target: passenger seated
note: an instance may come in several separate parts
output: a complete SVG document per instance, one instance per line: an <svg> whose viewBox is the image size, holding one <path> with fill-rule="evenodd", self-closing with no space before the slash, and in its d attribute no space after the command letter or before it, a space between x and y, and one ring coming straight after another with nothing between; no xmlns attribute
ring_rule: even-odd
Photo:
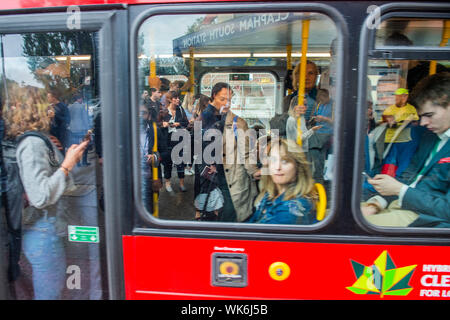
<svg viewBox="0 0 450 320"><path fill-rule="evenodd" d="M313 131L316 127L315 134L308 140L310 158L313 159L313 177L315 181L323 184L324 182L323 176L324 174L325 161L331 149L331 142L333 131L333 102L329 95L328 89L319 89L317 93L317 104L310 121Z"/></svg>
<svg viewBox="0 0 450 320"><path fill-rule="evenodd" d="M422 135L425 129L417 125L417 121L419 118L415 107L408 103L409 93L407 89L400 88L395 91L395 103L386 108L382 115L383 119L383 123L371 132L368 138L369 147L372 151L371 158L372 167L366 169L371 176L381 173L389 175L396 178L400 177L403 172L408 166L419 144ZM364 200L376 193L375 189L365 181L364 188Z"/></svg>
<svg viewBox="0 0 450 320"><path fill-rule="evenodd" d="M418 108L418 113L421 118L420 125L426 127L429 131L422 136L421 142L408 167L398 180L386 174L380 174L368 180L380 195L371 198L366 202L362 203L361 208L362 213L370 223L381 226L406 227L450 227L450 144L449 140L450 134L450 73L440 73L426 78L419 82L412 94L414 103ZM387 199L380 196L390 197L394 195L395 199L389 204Z"/></svg>
<svg viewBox="0 0 450 320"><path fill-rule="evenodd" d="M275 144L274 139L269 143L267 148L269 155L268 161L263 161L263 173L259 184L260 192L255 201L256 206L256 210L247 222L253 223L276 224L312 224L316 222L314 206L314 201L316 197L315 192L314 184L308 163L301 149L295 142L283 139L281 139L279 144Z"/></svg>

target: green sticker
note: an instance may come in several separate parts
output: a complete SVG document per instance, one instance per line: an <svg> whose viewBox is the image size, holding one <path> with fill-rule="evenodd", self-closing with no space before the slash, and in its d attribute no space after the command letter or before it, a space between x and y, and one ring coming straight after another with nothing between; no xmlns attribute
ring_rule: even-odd
<svg viewBox="0 0 450 320"><path fill-rule="evenodd" d="M95 243L99 243L99 228L97 227L83 226L73 226L69 225L68 228L68 240L71 242L78 242Z"/></svg>

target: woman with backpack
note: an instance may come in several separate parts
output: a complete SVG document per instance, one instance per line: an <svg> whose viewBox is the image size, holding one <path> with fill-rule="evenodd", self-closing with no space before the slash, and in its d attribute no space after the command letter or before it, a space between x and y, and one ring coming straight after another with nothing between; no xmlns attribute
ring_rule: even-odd
<svg viewBox="0 0 450 320"><path fill-rule="evenodd" d="M67 149L64 157L58 148L50 139L49 133L51 120L45 111L38 108L40 101L29 101L20 108L10 109L4 113L6 139L17 142L16 153L17 165L19 170L21 183L28 200L29 206L24 213L23 222L23 252L31 265L34 291L34 299L59 299L65 283L66 273L66 265L64 245L64 238L67 226L64 220L64 196L73 193L76 189L70 172L80 159L89 142L89 139L71 146ZM25 91L23 96L29 96Z"/></svg>

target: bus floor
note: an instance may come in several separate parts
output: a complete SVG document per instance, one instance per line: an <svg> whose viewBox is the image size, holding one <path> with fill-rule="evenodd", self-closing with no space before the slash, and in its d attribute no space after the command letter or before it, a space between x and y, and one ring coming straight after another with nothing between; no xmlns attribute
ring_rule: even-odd
<svg viewBox="0 0 450 320"><path fill-rule="evenodd" d="M165 189L164 184L165 179L163 177L163 186L159 194L158 208L160 219L173 220L194 220L195 215L194 198L194 186L195 180L194 175L185 175L185 179L184 179L186 191L182 192L179 185L179 181L175 167L172 172L171 184L173 191L169 192Z"/></svg>

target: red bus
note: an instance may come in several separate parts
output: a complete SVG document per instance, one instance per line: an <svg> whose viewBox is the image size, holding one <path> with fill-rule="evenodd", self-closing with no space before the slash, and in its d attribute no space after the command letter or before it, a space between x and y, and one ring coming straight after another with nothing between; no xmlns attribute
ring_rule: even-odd
<svg viewBox="0 0 450 320"><path fill-rule="evenodd" d="M68 147L90 130L93 138L80 161L70 172L80 192L62 194L68 204L56 220L64 216L62 232L45 243L42 229L36 229L32 204L22 210L22 228L14 234L6 214L2 214L0 230L4 259L0 259L0 299L50 299L207 300L211 299L404 300L445 300L450 298L449 197L449 143L440 144L436 157L442 176L430 178L425 173L401 195L399 210L408 211L408 222L381 222L364 213L367 207L381 209L371 196L399 198L399 191L389 193L378 188L373 176L400 181L415 163L418 152L428 145L427 136L448 133L447 109L442 106L441 131L432 132L424 119L431 116L412 99L415 86L423 79L435 74L447 75L450 65L450 6L447 2L425 3L410 2L194 1L128 1L64 0L44 1L4 1L0 4L1 94L4 119L10 110L24 108L32 91L42 110L54 105L47 95L54 92L70 112ZM204 130L195 131L196 120L205 126L207 108L217 108L217 84L224 83L226 93L222 123L223 140L210 140L218 154L206 154ZM244 129L244 162L221 162L222 141L239 141L232 129ZM283 161L271 154L263 162L258 145L268 139L294 142L297 153L284 149ZM289 182L278 182L270 168L278 161L288 167L296 159L297 170ZM205 162L217 169L215 185L206 192L202 183L209 178L200 171ZM294 187L293 181L310 189L289 199L272 195ZM200 195L213 194L217 190L209 217L205 214L211 198L201 199ZM161 163L143 161L143 154L154 155ZM434 183L430 195L421 183ZM202 110L200 106L203 95L210 99ZM55 288L50 295L39 283ZM19 250L13 246L13 235L18 236ZM56 244L64 254L52 254ZM7 189L2 189L4 206ZM255 162L246 163L253 154Z"/></svg>

